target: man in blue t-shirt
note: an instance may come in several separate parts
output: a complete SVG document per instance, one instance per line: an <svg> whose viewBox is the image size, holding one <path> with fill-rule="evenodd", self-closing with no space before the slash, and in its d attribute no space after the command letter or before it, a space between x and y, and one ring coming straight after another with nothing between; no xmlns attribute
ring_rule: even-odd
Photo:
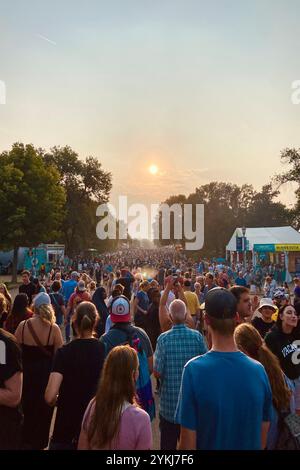
<svg viewBox="0 0 300 470"><path fill-rule="evenodd" d="M207 353L189 361L184 368L180 393L176 413L176 420L181 426L179 450L260 450L266 447L267 436L272 409L272 394L268 378L263 366L259 363L238 350L234 342L233 333L238 318L237 313L237 301L233 294L225 289L217 287L208 292L205 303L206 316L205 320L212 338L212 349Z"/></svg>
<svg viewBox="0 0 300 470"><path fill-rule="evenodd" d="M246 287L247 285L246 279L243 277L243 273L239 271L238 276L235 280L235 285Z"/></svg>
<svg viewBox="0 0 300 470"><path fill-rule="evenodd" d="M78 281L80 276L79 275L76 271L73 271L71 274L71 279L68 280L63 283L62 291L65 303L66 307L71 296L74 292L77 286Z"/></svg>

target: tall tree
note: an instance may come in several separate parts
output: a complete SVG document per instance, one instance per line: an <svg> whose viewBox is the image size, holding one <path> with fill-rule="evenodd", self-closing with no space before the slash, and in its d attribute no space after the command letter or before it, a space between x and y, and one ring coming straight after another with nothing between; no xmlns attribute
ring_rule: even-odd
<svg viewBox="0 0 300 470"><path fill-rule="evenodd" d="M275 176L275 181L281 185L288 182L292 182L298 184L295 192L296 199L296 203L294 207L290 212L292 217L293 224L295 228L300 229L300 149L290 148L292 149L286 148L281 153L281 159L283 164L289 166L288 170L279 175Z"/></svg>
<svg viewBox="0 0 300 470"><path fill-rule="evenodd" d="M253 227L284 225L288 225L291 221L291 212L282 204L273 200L278 196L278 192L273 190L270 184L264 186L260 192L256 192L252 186L247 184L240 186L235 184L220 182L212 182L196 188L194 192L187 197L181 195L173 196L164 202L170 205L176 203L183 205L185 203L194 205L199 204L204 204L204 246L201 251L201 255L208 256L224 256L226 245L235 229L240 226ZM175 242L172 231L171 233L170 240L160 240L160 244L167 244ZM157 223L161 223L161 216ZM196 211L194 210L193 217L195 216ZM194 222L194 230L196 225ZM183 237L183 244L185 240Z"/></svg>
<svg viewBox="0 0 300 470"><path fill-rule="evenodd" d="M62 220L65 200L65 193L63 187L59 183L59 174L56 168L52 165L47 166L40 155L40 151L35 149L33 145L25 145L21 143L15 143L10 151L0 153L0 212L1 216L0 231L0 242L2 249L14 249L13 274L13 282L17 280L17 269L18 247L23 246L33 246L39 243L54 241L59 234L59 228Z"/></svg>
<svg viewBox="0 0 300 470"><path fill-rule="evenodd" d="M48 153L42 152L45 162L56 166L60 175L60 181L66 192L66 208L65 217L62 224L63 239L66 246L67 253L71 255L76 254L85 249L93 247L99 248L100 241L96 237L96 224L97 226L96 209L97 205L108 202L110 192L112 187L111 174L103 170L101 163L95 157L87 157L84 161L79 159L78 154L68 146L63 147L53 147Z"/></svg>

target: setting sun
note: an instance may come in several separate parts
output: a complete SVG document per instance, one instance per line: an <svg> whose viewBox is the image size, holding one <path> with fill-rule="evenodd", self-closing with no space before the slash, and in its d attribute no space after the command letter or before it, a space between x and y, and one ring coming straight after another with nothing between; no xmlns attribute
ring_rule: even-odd
<svg viewBox="0 0 300 470"><path fill-rule="evenodd" d="M158 167L156 165L152 165L149 167L149 171L152 175L156 175L158 172Z"/></svg>

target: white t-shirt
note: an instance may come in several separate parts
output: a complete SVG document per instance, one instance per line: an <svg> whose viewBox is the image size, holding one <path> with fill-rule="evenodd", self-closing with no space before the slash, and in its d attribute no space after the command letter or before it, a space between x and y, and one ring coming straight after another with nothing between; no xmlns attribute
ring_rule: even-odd
<svg viewBox="0 0 300 470"><path fill-rule="evenodd" d="M166 304L167 309L169 310L169 307L172 301L176 299L176 297L173 291L169 291L168 298ZM164 291L161 291L161 296L163 295Z"/></svg>

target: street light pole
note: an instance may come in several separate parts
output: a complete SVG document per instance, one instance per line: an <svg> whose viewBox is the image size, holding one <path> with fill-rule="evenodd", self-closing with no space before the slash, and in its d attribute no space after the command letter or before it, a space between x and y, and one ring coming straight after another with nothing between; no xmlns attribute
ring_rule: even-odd
<svg viewBox="0 0 300 470"><path fill-rule="evenodd" d="M246 270L246 254L247 250L246 243L246 227L244 226L242 227L243 241L243 258L244 270Z"/></svg>

